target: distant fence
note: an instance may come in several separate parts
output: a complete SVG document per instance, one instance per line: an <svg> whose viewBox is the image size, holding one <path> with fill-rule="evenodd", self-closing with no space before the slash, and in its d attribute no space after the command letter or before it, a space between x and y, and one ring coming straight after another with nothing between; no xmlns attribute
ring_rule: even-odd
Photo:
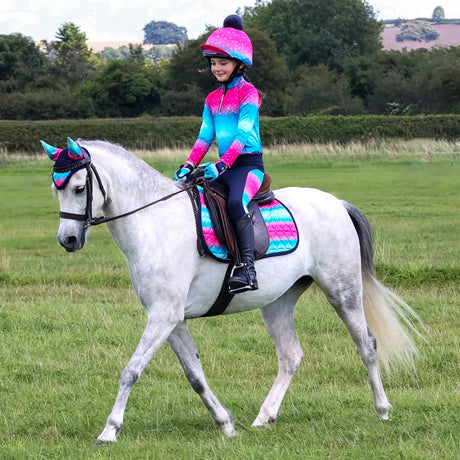
<svg viewBox="0 0 460 460"><path fill-rule="evenodd" d="M65 145L67 136L77 139L98 139L120 144L129 149L147 149L191 147L196 139L201 123L200 117L142 117L144 118L114 119L58 120L46 121L0 121L0 151L8 153L37 153L41 151L40 139L58 147ZM262 118L260 126L262 141L264 145L299 143L316 143L362 141L374 139L399 138L403 139L424 138L443 139L453 141L460 140L460 115L400 116L367 116L329 116Z"/></svg>

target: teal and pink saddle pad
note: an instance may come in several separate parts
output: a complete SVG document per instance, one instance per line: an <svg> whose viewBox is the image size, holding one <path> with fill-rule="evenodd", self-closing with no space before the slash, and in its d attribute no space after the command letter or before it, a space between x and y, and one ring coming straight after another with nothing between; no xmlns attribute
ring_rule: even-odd
<svg viewBox="0 0 460 460"><path fill-rule="evenodd" d="M297 248L299 240L298 231L296 224L292 215L285 205L275 198L273 201L259 206L261 219L259 215L257 226L265 227L262 233L266 233L265 238L267 239L263 254L256 254L256 259L287 254L292 252ZM227 247L218 239L204 195L204 191L201 186L197 186L196 189L198 235L205 253L209 254L215 259L224 262L228 262L233 259ZM256 211L257 205L251 201L249 208L250 213ZM261 232L256 229L256 239Z"/></svg>

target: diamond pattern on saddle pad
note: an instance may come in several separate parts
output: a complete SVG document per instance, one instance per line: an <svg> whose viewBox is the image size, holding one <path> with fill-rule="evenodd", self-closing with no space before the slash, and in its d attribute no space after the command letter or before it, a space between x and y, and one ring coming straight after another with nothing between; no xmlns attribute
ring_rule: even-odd
<svg viewBox="0 0 460 460"><path fill-rule="evenodd" d="M297 227L292 215L285 205L275 199L270 204L259 206L269 234L269 246L267 251L263 257L278 256L292 252L297 248L299 240ZM230 254L226 247L220 243L214 230L209 211L204 200L202 187L198 187L201 209L201 224L204 243L213 257L224 262L230 261Z"/></svg>
<svg viewBox="0 0 460 460"><path fill-rule="evenodd" d="M291 252L298 246L298 233L296 225L292 216L288 209L276 199L271 203L260 207L262 215L266 224L269 233L270 241L269 247L265 255L279 255Z"/></svg>

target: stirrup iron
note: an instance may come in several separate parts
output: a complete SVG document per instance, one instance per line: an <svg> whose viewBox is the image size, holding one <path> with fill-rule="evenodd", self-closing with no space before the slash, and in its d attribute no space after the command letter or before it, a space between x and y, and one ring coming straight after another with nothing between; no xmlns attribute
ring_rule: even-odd
<svg viewBox="0 0 460 460"><path fill-rule="evenodd" d="M230 273L229 282L229 293L235 294L240 293L251 290L258 290L257 281L251 278L248 268L248 266L245 262L239 263L241 264L234 265ZM243 273L240 279L232 280L233 277L236 270L240 269L244 270L244 276ZM243 280L243 275L246 280ZM231 287L233 283L234 287Z"/></svg>

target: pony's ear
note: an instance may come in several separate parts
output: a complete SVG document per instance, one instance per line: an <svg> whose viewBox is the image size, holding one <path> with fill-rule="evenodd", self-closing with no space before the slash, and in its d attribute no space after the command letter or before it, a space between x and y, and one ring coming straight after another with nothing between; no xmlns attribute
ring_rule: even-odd
<svg viewBox="0 0 460 460"><path fill-rule="evenodd" d="M74 140L69 137L67 138L68 146L68 153L71 158L76 159L80 159L82 155L82 152L80 147Z"/></svg>
<svg viewBox="0 0 460 460"><path fill-rule="evenodd" d="M59 154L62 150L52 146L41 140L41 144L44 150L47 154L51 160L56 161L57 158Z"/></svg>

